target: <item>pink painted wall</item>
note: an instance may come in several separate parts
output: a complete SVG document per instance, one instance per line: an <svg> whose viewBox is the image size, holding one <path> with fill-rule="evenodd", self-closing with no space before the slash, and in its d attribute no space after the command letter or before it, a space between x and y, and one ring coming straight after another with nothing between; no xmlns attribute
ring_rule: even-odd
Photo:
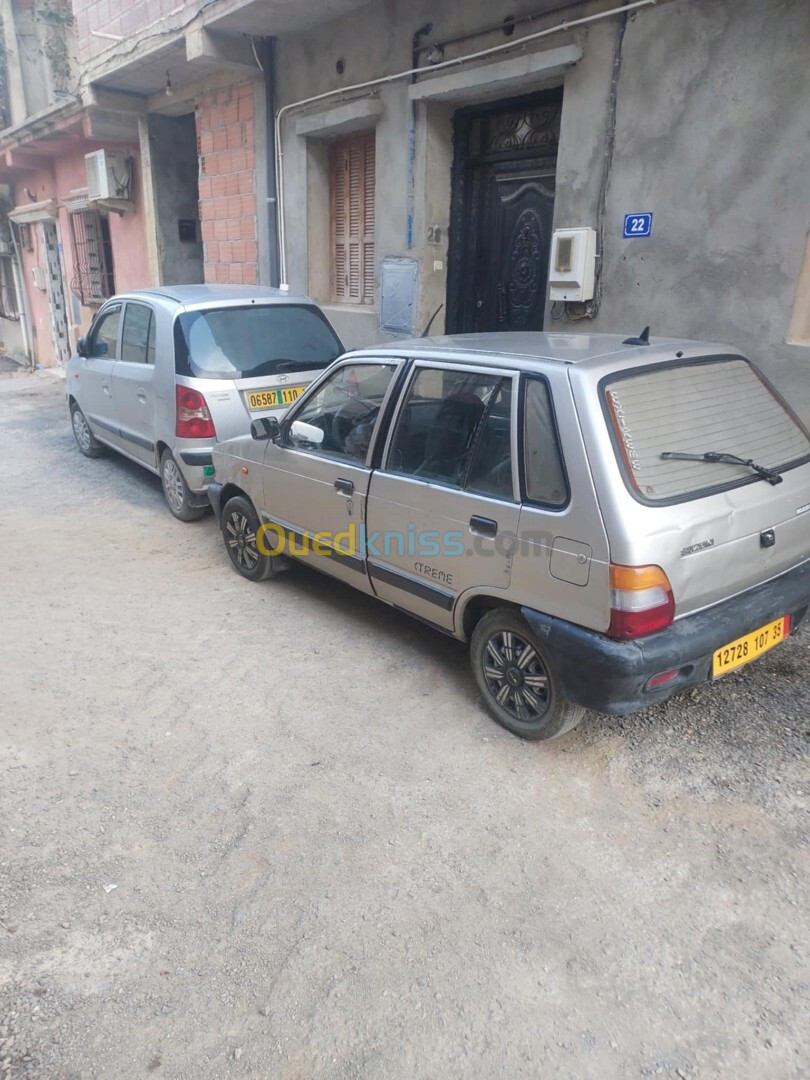
<svg viewBox="0 0 810 1080"><path fill-rule="evenodd" d="M99 143L77 143L77 150L54 161L51 168L25 174L16 186L16 206L25 206L31 201L24 190L28 188L37 200L56 199L58 206L57 221L60 237L71 349L75 349L77 338L86 332L97 309L83 306L74 300L70 287L74 272L74 262L67 208L61 204L71 192L86 187L84 154L101 147ZM109 221L113 255L113 264L116 292L123 292L150 285L146 240L146 223L143 200L143 182L138 152L136 146L104 144L109 149L114 149L132 156L135 162L134 195L135 211L122 214L109 213ZM33 327L35 359L43 366L54 366L57 362L53 341L50 310L47 291L36 289L31 270L37 265L46 271L46 259L38 225L33 223L31 230L34 251L22 254Z"/></svg>

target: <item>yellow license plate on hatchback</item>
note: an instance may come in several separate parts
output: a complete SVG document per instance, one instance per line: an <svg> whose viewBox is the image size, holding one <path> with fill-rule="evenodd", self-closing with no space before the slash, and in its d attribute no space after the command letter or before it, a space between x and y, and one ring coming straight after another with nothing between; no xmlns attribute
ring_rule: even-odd
<svg viewBox="0 0 810 1080"><path fill-rule="evenodd" d="M716 678L743 666L771 649L782 641L789 634L789 617L783 617L744 636L715 651L713 658L713 676Z"/></svg>
<svg viewBox="0 0 810 1080"><path fill-rule="evenodd" d="M287 387L251 392L247 393L248 406L251 411L261 411L266 409L289 405L296 401L307 387L301 386L296 387Z"/></svg>

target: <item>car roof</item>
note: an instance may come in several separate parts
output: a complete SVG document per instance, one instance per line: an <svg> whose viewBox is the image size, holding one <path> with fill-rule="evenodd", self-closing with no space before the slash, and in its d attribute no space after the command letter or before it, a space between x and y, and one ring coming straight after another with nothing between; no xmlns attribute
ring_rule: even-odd
<svg viewBox="0 0 810 1080"><path fill-rule="evenodd" d="M623 354L628 360L654 362L665 357L670 358L677 349L691 356L703 354L736 353L736 349L724 345L674 338L651 338L648 345L626 344L627 335L593 333L535 332L512 331L508 332L451 335L399 340L384 346L372 346L362 350L363 354L394 353L420 358L428 355L435 358L438 354L459 363L479 364L484 360L489 367L513 367L516 361L549 361L567 365L582 364L608 357L615 358Z"/></svg>
<svg viewBox="0 0 810 1080"><path fill-rule="evenodd" d="M266 302L275 301L290 303L314 303L309 297L291 293L286 290L261 286L247 286L235 284L192 284L147 288L120 295L135 297L158 296L182 305L227 302L242 300L251 301L262 300Z"/></svg>

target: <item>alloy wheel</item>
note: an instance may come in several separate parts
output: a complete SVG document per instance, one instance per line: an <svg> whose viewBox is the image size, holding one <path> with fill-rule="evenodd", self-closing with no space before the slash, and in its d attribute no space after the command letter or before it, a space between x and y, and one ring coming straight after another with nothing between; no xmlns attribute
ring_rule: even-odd
<svg viewBox="0 0 810 1080"><path fill-rule="evenodd" d="M74 409L72 416L72 425L77 442L82 450L86 453L90 451L92 444L92 436L88 425L83 415L78 409Z"/></svg>
<svg viewBox="0 0 810 1080"><path fill-rule="evenodd" d="M165 495L172 509L177 513L181 513L185 505L185 488L183 479L179 469L174 460L167 457L163 466L163 482Z"/></svg>
<svg viewBox="0 0 810 1080"><path fill-rule="evenodd" d="M233 511L226 522L225 528L226 534L226 541L231 557L238 566L249 572L255 568L259 560L260 555L257 547L256 532L244 513Z"/></svg>
<svg viewBox="0 0 810 1080"><path fill-rule="evenodd" d="M504 630L495 633L488 639L483 660L483 671L487 687L498 705L518 721L531 723L541 719L549 709L551 701L548 673L538 653L532 644L513 631Z"/></svg>

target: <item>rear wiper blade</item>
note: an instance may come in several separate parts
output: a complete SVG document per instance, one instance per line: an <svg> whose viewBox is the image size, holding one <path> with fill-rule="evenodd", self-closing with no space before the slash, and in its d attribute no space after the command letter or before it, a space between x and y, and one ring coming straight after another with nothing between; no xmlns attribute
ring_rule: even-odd
<svg viewBox="0 0 810 1080"><path fill-rule="evenodd" d="M696 454L677 452L661 452L660 457L666 460L681 460L715 462L742 465L750 468L773 485L777 485L783 481L783 477L776 471L756 463L750 459L745 459L732 453L709 451L702 454Z"/></svg>

